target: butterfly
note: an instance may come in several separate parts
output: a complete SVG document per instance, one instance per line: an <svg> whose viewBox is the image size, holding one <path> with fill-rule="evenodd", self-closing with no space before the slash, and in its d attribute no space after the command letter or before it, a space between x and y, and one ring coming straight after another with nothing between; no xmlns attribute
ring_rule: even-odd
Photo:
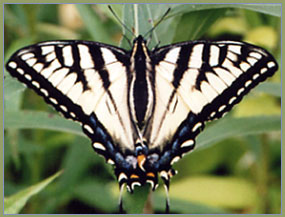
<svg viewBox="0 0 285 217"><path fill-rule="evenodd" d="M253 88L276 72L278 68L278 64L270 53L259 47L247 43L234 41L210 41L200 40L183 42L159 47L149 50L143 36L139 35L133 42L131 50L127 50L106 44L90 41L73 40L65 41L50 41L38 43L21 49L14 53L6 64L6 68L13 76L33 90L66 118L80 123L83 131L91 140L93 149L105 158L107 163L114 165L114 171L122 193L125 186L131 193L136 185L140 186L149 183L153 191L158 187L158 177L162 178L167 194L170 180L177 172L171 166L194 148L197 135L203 130L205 123L224 116L236 104ZM122 199L119 206L122 207ZM169 202L167 197L167 208Z"/></svg>

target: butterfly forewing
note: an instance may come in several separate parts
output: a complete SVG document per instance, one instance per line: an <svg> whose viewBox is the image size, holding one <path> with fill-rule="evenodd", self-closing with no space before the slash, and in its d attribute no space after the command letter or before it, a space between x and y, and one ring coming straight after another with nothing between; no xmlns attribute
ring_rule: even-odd
<svg viewBox="0 0 285 217"><path fill-rule="evenodd" d="M41 43L21 49L13 55L7 64L7 68L10 73L28 86L33 89L57 110L61 112L66 118L70 118L83 124L84 132L94 140L94 134L97 127L90 121L90 117L94 112L95 116L108 131L117 145L124 144L122 150L126 148L132 149L135 138L127 106L127 75L128 57L125 51L119 48L94 42L78 41L52 41Z"/></svg>
<svg viewBox="0 0 285 217"><path fill-rule="evenodd" d="M274 59L268 52L261 48L245 43L229 41L212 42L202 41L195 41L166 46L158 49L153 52L152 57L154 61L156 106L155 107L151 127L147 129L146 133L149 137L152 148L159 147L172 140L175 133L179 134L178 127L186 120L184 124L188 130L188 135L179 143L183 144L184 140L190 139L194 139L197 133L194 133L197 129L203 126L204 122L219 118L231 109L234 105L240 101L245 94L259 83L268 77L273 75L278 66ZM183 127L179 130L186 130ZM188 117L191 114L193 118Z"/></svg>

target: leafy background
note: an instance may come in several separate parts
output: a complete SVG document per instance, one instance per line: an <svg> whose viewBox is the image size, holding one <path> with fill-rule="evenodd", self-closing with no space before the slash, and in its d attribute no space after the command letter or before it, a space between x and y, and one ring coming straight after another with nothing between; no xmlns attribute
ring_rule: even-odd
<svg viewBox="0 0 285 217"><path fill-rule="evenodd" d="M39 97L14 79L5 71L4 91L5 133L4 159L5 167L5 213L117 213L118 188L111 166L106 164L102 158L93 152L89 141L83 134L78 125L62 118ZM198 138L196 149L173 166L180 172L172 180L170 193L172 213L280 213L281 201L281 141L280 128L281 86L279 70L274 76L251 92L233 111L220 121L210 123ZM145 34L161 18L168 8L172 8L167 16L147 38L151 39L149 47L187 40L202 39L229 39L246 41L264 47L272 53L280 64L280 23L281 9L280 5L221 4L157 5L123 5L115 4L112 8L125 25L136 33ZM39 41L61 39L75 39L94 40L119 46L131 49L127 39L132 40L134 35L121 26L105 5L53 5L20 5L14 4L4 6L5 42L5 63L13 52L22 47ZM125 204L128 213L162 213L165 208L165 195L161 185L155 193L150 193L146 202L148 186L141 188L137 188L134 196L124 193ZM126 35L122 39L122 32Z"/></svg>

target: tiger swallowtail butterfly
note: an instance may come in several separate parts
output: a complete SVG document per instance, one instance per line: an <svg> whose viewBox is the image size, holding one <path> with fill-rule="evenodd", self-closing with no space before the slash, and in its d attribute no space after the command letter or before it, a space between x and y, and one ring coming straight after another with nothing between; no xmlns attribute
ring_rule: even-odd
<svg viewBox="0 0 285 217"><path fill-rule="evenodd" d="M173 44L149 50L143 37L139 35L133 42L132 50L128 51L121 48L97 42L76 40L64 41L50 41L38 43L21 49L14 53L7 63L6 67L10 74L28 86L43 98L66 118L71 119L80 123L85 134L91 139L94 150L105 158L107 162L114 165L114 170L121 190L126 186L131 193L136 185L143 185L148 182L154 191L158 185L158 175L162 178L167 192L170 179L177 172L172 169L172 164L177 161L194 148L196 137L204 127L205 122L220 118L229 111L236 104L241 101L242 97L258 84L274 74L278 66L272 55L262 48L246 43L234 41L191 41Z"/></svg>

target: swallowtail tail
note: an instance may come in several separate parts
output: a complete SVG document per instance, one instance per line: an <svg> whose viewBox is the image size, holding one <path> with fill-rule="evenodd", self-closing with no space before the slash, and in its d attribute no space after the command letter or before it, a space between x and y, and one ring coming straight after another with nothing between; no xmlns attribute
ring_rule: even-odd
<svg viewBox="0 0 285 217"><path fill-rule="evenodd" d="M150 183L152 190L157 189L159 175L168 189L170 179L175 173L171 165L194 148L196 137L204 127L205 122L220 118L242 99L242 97L258 84L274 74L278 66L272 55L262 48L246 43L234 41L192 41L168 45L153 50L149 50L143 37L139 36L134 40L132 49L128 51L118 47L91 41L49 41L36 44L20 49L8 61L6 67L10 74L31 88L43 98L66 118L79 122L82 126L83 132L91 139L94 150L105 158L107 162L114 165L115 173L121 189L125 186L131 193L136 185Z"/></svg>

